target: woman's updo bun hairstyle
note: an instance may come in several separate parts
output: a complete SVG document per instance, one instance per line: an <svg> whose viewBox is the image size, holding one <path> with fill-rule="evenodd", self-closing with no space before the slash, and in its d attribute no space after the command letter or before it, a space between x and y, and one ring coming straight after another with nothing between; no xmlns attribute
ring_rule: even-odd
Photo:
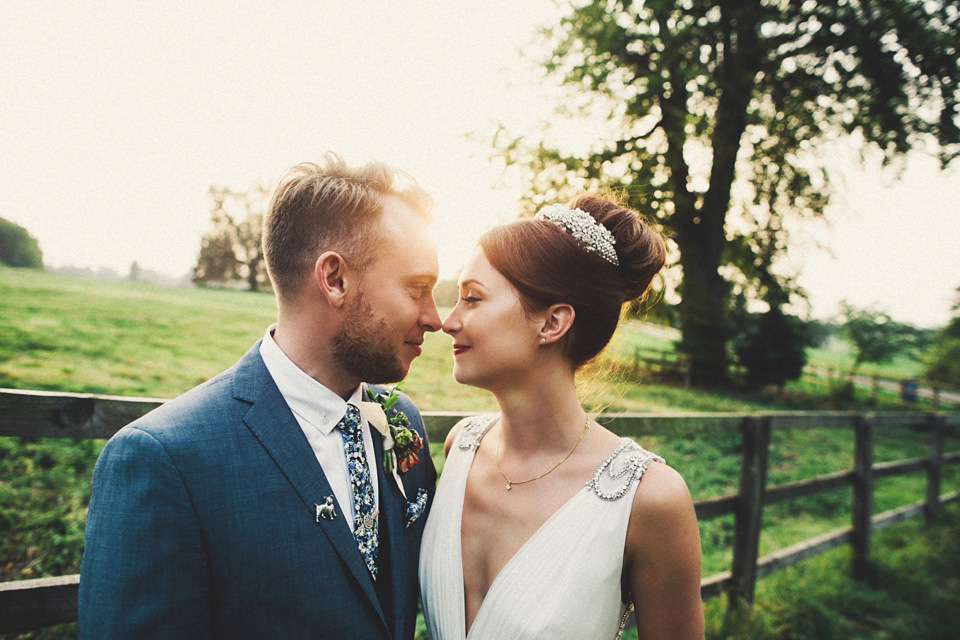
<svg viewBox="0 0 960 640"><path fill-rule="evenodd" d="M590 250L562 226L546 219L524 219L495 227L481 236L479 244L487 259L519 292L524 309L529 313L539 312L556 303L570 303L575 311L575 319L563 345L567 356L576 370L600 353L610 340L620 320L623 304L641 297L647 292L654 277L665 264L666 248L663 238L646 223L642 215L605 196L587 193L576 196L565 205L586 212L613 234L619 266Z"/></svg>

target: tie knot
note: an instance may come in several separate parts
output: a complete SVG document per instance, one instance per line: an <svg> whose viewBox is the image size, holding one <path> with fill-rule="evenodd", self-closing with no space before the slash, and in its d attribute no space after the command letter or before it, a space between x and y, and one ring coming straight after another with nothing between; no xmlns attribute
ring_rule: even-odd
<svg viewBox="0 0 960 640"><path fill-rule="evenodd" d="M349 435L354 435L359 432L361 423L361 417L358 408L352 404L348 404L346 413L339 423L339 426L342 432Z"/></svg>

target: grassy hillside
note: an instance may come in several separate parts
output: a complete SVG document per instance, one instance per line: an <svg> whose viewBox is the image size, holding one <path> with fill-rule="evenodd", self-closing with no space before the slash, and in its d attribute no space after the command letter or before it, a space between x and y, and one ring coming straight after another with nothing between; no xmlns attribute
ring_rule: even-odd
<svg viewBox="0 0 960 640"><path fill-rule="evenodd" d="M54 390L148 397L174 397L235 363L276 317L273 296L241 292L162 288L140 283L103 283L29 271L0 269L0 387ZM10 438L0 440L0 581L78 572L92 469L103 442ZM581 383L582 398L589 407L641 411L751 411L819 408L818 398L709 393L654 384L614 364L631 362L634 347L668 348L672 339L661 330L631 321L619 331L605 361L592 369ZM846 582L823 586L821 573L835 572L848 561L841 550L764 581L758 598L763 614L745 621L724 621L717 603L711 603L711 637L832 637L828 635L769 635L792 612L782 610L789 601L812 609L837 599L823 588L853 590L855 598L868 597ZM712 434L675 438L649 438L643 442L681 472L697 500L734 492L739 472L739 437L735 434ZM776 431L770 462L771 483L787 482L852 467L852 434L838 430ZM427 337L423 356L415 362L404 388L424 410L490 410L496 407L490 394L453 382L450 337L434 333ZM761 554L849 523L849 490L840 490L766 509ZM733 519L728 517L701 523L705 575L729 569ZM926 455L926 443L907 428L877 434L876 462ZM876 488L876 512L923 498L923 474L881 481ZM926 562L919 550L891 538L893 547L876 554L887 559L888 551L907 554L902 565ZM940 603L960 600L960 584L938 590L929 602ZM955 467L943 478L944 491L960 489L960 476ZM822 589L810 594L799 593L786 575ZM934 635L852 635L839 623L845 637L939 637ZM928 535L925 529L908 529L921 540ZM954 546L946 550L952 563L960 551ZM960 524L954 516L951 530L955 536ZM433 453L438 465L442 462L436 446ZM722 628L736 622L738 631ZM798 629L796 619L786 628Z"/></svg>
<svg viewBox="0 0 960 640"><path fill-rule="evenodd" d="M0 268L0 383L1 387L172 398L234 364L276 318L273 295L219 290L165 288L143 283L93 281L26 270ZM635 377L603 361L586 374L581 384L584 403L596 410L603 408L642 411L741 411L783 408L816 408L816 402L790 401L759 395L728 394L716 396L659 385ZM423 355L414 362L404 388L422 407L433 410L488 410L496 407L488 393L459 385L453 381L451 339L442 333L427 334ZM620 328L609 351L610 359L629 364L635 347L669 349L672 341L658 328L631 321Z"/></svg>
<svg viewBox="0 0 960 640"><path fill-rule="evenodd" d="M142 283L108 283L24 270L0 269L0 368L0 386L137 396L174 397L233 364L260 335L276 315L273 296L227 291L164 288Z"/></svg>

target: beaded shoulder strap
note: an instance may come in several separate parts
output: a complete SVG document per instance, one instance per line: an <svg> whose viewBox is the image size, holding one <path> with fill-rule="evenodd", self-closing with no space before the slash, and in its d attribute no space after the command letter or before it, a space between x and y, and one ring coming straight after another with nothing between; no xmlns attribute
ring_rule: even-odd
<svg viewBox="0 0 960 640"><path fill-rule="evenodd" d="M664 459L644 449L634 441L624 438L621 443L600 465L591 479L587 481L586 486L590 489L600 498L607 501L614 501L619 499L628 492L635 482L639 480L650 463L655 460L661 463L665 463Z"/></svg>
<svg viewBox="0 0 960 640"><path fill-rule="evenodd" d="M465 451L478 448L483 437L492 424L500 416L497 414L480 414L465 419L455 442L460 449Z"/></svg>

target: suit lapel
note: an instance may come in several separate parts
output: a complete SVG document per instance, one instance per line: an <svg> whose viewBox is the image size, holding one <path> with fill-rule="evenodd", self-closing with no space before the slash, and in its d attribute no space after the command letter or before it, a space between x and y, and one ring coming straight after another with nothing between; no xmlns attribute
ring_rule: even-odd
<svg viewBox="0 0 960 640"><path fill-rule="evenodd" d="M407 594L404 588L406 567L406 551L404 543L404 536L406 501L400 491L392 474L386 473L381 462L383 455L383 444L378 432L374 431L373 438L381 500L380 510L381 526L381 534L379 541L382 557L388 557L389 567L379 566L381 570L389 568L389 587L389 598L392 605L394 629L394 637L400 637L403 625L402 615L407 606L406 600Z"/></svg>
<svg viewBox="0 0 960 640"><path fill-rule="evenodd" d="M302 430L269 374L259 355L259 341L238 364L234 393L236 398L253 404L243 418L246 425L274 461L299 496L305 507L304 517L315 519L316 505L323 503L325 497L334 494ZM331 520L320 519L318 525L371 601L386 626L386 620L369 573L343 514Z"/></svg>

